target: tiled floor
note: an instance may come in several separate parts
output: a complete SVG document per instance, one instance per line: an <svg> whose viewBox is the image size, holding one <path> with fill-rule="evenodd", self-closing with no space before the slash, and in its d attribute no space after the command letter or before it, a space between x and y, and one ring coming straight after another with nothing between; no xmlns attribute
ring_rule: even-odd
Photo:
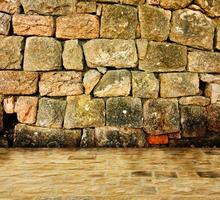
<svg viewBox="0 0 220 200"><path fill-rule="evenodd" d="M0 199L8 200L15 199L27 200L31 199L42 200L149 200L153 199L158 200L215 200L220 199L220 149L159 149L154 148L150 149L83 149L79 150L63 149L0 149Z"/></svg>

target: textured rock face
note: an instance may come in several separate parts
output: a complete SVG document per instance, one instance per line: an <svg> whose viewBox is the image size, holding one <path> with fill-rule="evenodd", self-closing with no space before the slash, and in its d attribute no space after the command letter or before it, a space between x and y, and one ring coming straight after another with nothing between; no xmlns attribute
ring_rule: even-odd
<svg viewBox="0 0 220 200"><path fill-rule="evenodd" d="M150 99L145 102L143 107L144 123L144 129L148 134L155 135L159 135L178 132L180 131L180 118L178 106L178 101L175 99Z"/></svg>
<svg viewBox="0 0 220 200"><path fill-rule="evenodd" d="M61 17L57 18L56 23L56 36L57 38L70 39L90 39L97 38L99 35L99 21L98 17L93 15L87 14L76 14L73 16L69 16Z"/></svg>
<svg viewBox="0 0 220 200"><path fill-rule="evenodd" d="M141 5L139 8L139 13L141 32L141 38L144 38L149 40L162 41L166 40L168 37L170 26L170 24L171 12L163 9L151 6L145 5Z"/></svg>
<svg viewBox="0 0 220 200"><path fill-rule="evenodd" d="M85 2L81 1L83 2L78 2L76 6L77 13L96 13L97 6L96 2Z"/></svg>
<svg viewBox="0 0 220 200"><path fill-rule="evenodd" d="M24 41L23 37L17 36L0 36L0 69L21 69L21 65L23 57L21 52L22 52L24 45Z"/></svg>
<svg viewBox="0 0 220 200"><path fill-rule="evenodd" d="M160 0L160 6L166 9L169 9L174 10L184 8L188 6L192 1L193 0L177 0L179 1L171 0Z"/></svg>
<svg viewBox="0 0 220 200"><path fill-rule="evenodd" d="M76 72L72 71L74 72L51 72L43 73L41 76L39 84L39 91L41 95L42 96L66 96L79 95L83 93L82 77L82 73L80 72Z"/></svg>
<svg viewBox="0 0 220 200"><path fill-rule="evenodd" d="M0 71L0 83L1 81L0 88L0 94L13 94L28 95L36 93L37 91L38 74L34 72L28 72L6 71Z"/></svg>
<svg viewBox="0 0 220 200"><path fill-rule="evenodd" d="M74 13L75 9L75 0L55 0L57 1L51 0L21 0L21 3L24 9L24 12L27 14L31 14L50 15L66 15Z"/></svg>
<svg viewBox="0 0 220 200"><path fill-rule="evenodd" d="M125 68L131 68L136 67L138 61L135 43L133 40L124 40L118 39L114 40L102 39L92 40L88 42L83 46L86 60L88 66L92 68L110 66L108 67Z"/></svg>
<svg viewBox="0 0 220 200"><path fill-rule="evenodd" d="M216 83L220 84L220 75L208 74L200 74L200 80L207 83Z"/></svg>
<svg viewBox="0 0 220 200"><path fill-rule="evenodd" d="M150 72L165 72L178 71L184 71L187 64L187 48L179 45L166 43L152 42L149 43L145 41L141 42L141 40L138 45L138 50L140 58L139 63L139 68L145 71Z"/></svg>
<svg viewBox="0 0 220 200"><path fill-rule="evenodd" d="M137 26L138 22L137 17L137 12L136 8L120 5L104 5L102 9L101 28L100 36L103 38L110 38L131 39L135 39Z"/></svg>
<svg viewBox="0 0 220 200"><path fill-rule="evenodd" d="M188 57L188 67L189 71L194 72L205 72L216 73L220 73L220 53L207 52L203 51L196 51L192 52L189 52Z"/></svg>
<svg viewBox="0 0 220 200"><path fill-rule="evenodd" d="M212 17L219 17L220 15L220 4L219 0L211 0L213 1L205 0L195 0L195 3L199 5L202 9L204 9L207 14Z"/></svg>
<svg viewBox="0 0 220 200"><path fill-rule="evenodd" d="M43 71L56 70L61 69L61 54L62 48L60 42L52 38L42 37L29 37L26 42L25 50L24 63L24 70L29 71Z"/></svg>
<svg viewBox="0 0 220 200"><path fill-rule="evenodd" d="M210 131L219 132L220 130L220 102L217 103L213 104L212 104L207 107L208 119L208 128Z"/></svg>
<svg viewBox="0 0 220 200"><path fill-rule="evenodd" d="M20 11L20 1L18 0L1 0L0 3L0 11L5 12L10 14L19 13Z"/></svg>
<svg viewBox="0 0 220 200"><path fill-rule="evenodd" d="M77 129L73 130L55 129L44 128L25 125L23 124L17 124L15 128L15 133L14 146L17 147L79 147L81 136L81 130Z"/></svg>
<svg viewBox="0 0 220 200"><path fill-rule="evenodd" d="M11 18L11 16L7 14L3 13L0 13L0 34L3 35L8 35L9 33Z"/></svg>
<svg viewBox="0 0 220 200"><path fill-rule="evenodd" d="M181 106L181 117L182 135L184 137L201 137L205 135L206 131L207 119L207 115L206 108L199 106Z"/></svg>
<svg viewBox="0 0 220 200"><path fill-rule="evenodd" d="M16 101L16 97L12 96L10 96L5 98L4 97L3 104L4 110L7 114L11 114L15 113L15 107ZM1 101L1 96L0 98L0 103Z"/></svg>
<svg viewBox="0 0 220 200"><path fill-rule="evenodd" d="M64 100L47 98L41 98L39 101L39 105L37 119L37 126L52 128L62 128L62 126L64 118L66 106L66 102Z"/></svg>
<svg viewBox="0 0 220 200"><path fill-rule="evenodd" d="M179 104L184 105L193 105L202 106L206 106L210 104L210 99L202 96L192 96L190 97L181 97L179 100Z"/></svg>
<svg viewBox="0 0 220 200"><path fill-rule="evenodd" d="M28 15L27 15L14 15L13 18L13 30L15 34L20 35L27 35L46 36L51 36L54 34L55 28L53 18L49 16Z"/></svg>
<svg viewBox="0 0 220 200"><path fill-rule="evenodd" d="M148 143L152 145L164 145L168 144L169 140L168 136L166 135L150 135L147 139Z"/></svg>
<svg viewBox="0 0 220 200"><path fill-rule="evenodd" d="M65 69L72 70L76 70L78 71L83 70L83 54L82 49L78 42L78 40L69 40L65 42L64 46L63 55L62 53L63 60L63 64L65 68Z"/></svg>
<svg viewBox="0 0 220 200"><path fill-rule="evenodd" d="M190 46L198 48L211 50L213 48L214 26L211 20L205 16L205 15L198 11L194 11L189 9L185 9L181 10L173 11L172 24L170 36L170 39L173 41L181 44Z"/></svg>
<svg viewBox="0 0 220 200"><path fill-rule="evenodd" d="M144 146L146 142L145 135L142 129L122 128L111 127L107 126L108 127L101 127L95 128L95 142L96 146L101 147L144 147Z"/></svg>
<svg viewBox="0 0 220 200"><path fill-rule="evenodd" d="M218 20L218 23L216 29L216 34L215 47L216 49L220 50L220 20Z"/></svg>
<svg viewBox="0 0 220 200"><path fill-rule="evenodd" d="M132 74L132 94L134 97L145 98L156 98L158 97L159 89L159 81L155 76L153 73L150 73L133 71Z"/></svg>
<svg viewBox="0 0 220 200"><path fill-rule="evenodd" d="M89 147L95 147L95 129L93 128L85 128L87 129L83 129L83 132L80 143L80 147L88 148Z"/></svg>
<svg viewBox="0 0 220 200"><path fill-rule="evenodd" d="M103 100L101 99L93 99L92 100L90 96L81 95L83 96L69 97L67 99L67 105L65 118L64 123L64 127L68 129L73 128L83 128L96 127L105 125L105 104Z"/></svg>
<svg viewBox="0 0 220 200"><path fill-rule="evenodd" d="M121 96L128 96L130 92L131 88L131 73L127 70L110 70L105 74L99 82L94 91L94 95L98 97L102 97Z"/></svg>
<svg viewBox="0 0 220 200"><path fill-rule="evenodd" d="M161 97L173 97L186 96L195 95L199 94L199 78L197 73L191 73L185 72L183 73L171 73L161 74L160 77L160 84L161 82L160 91Z"/></svg>
<svg viewBox="0 0 220 200"><path fill-rule="evenodd" d="M211 83L213 84L208 84L205 89L205 94L208 98L209 96L211 100L211 103L217 103L215 102L220 101L220 84Z"/></svg>
<svg viewBox="0 0 220 200"><path fill-rule="evenodd" d="M141 99L137 98L127 97L117 97L115 98L109 98L106 103L106 124L109 126L114 126L136 128L141 128L143 124L142 109Z"/></svg>

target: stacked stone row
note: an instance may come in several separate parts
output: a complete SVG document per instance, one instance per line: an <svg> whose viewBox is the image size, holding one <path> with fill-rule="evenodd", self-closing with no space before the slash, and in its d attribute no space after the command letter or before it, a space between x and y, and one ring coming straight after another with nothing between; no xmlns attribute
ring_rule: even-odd
<svg viewBox="0 0 220 200"><path fill-rule="evenodd" d="M0 107L0 127L3 132L7 126L3 121L4 116L15 113L19 122L15 127L14 146L50 146L73 147L80 146L84 147L95 146L132 146L143 147L148 145L181 143L184 139L191 140L195 138L206 138L210 135L217 135L220 131L220 6L219 0L215 0L211 3L206 0L180 0L176 1L162 0L105 0L89 1L59 0L55 1L49 0L0 0L0 97L2 103Z"/></svg>

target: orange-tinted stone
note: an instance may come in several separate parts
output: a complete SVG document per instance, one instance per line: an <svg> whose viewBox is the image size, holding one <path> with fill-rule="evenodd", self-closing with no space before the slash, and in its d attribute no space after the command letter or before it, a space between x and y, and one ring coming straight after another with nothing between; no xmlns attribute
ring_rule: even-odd
<svg viewBox="0 0 220 200"><path fill-rule="evenodd" d="M167 144L168 144L169 141L168 136L169 135L159 135L155 136L149 136L147 139L148 143L152 145Z"/></svg>

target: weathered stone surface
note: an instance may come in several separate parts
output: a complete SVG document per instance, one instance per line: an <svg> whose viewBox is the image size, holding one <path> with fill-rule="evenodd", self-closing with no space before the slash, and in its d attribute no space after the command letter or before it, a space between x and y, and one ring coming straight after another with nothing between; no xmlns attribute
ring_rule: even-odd
<svg viewBox="0 0 220 200"><path fill-rule="evenodd" d="M133 5L138 5L146 3L145 2L145 0L122 0L120 1L124 4Z"/></svg>
<svg viewBox="0 0 220 200"><path fill-rule="evenodd" d="M24 12L28 14L32 14L49 15L66 15L71 14L75 12L75 0L55 0L57 1L51 0L21 0L21 3L24 9Z"/></svg>
<svg viewBox="0 0 220 200"><path fill-rule="evenodd" d="M96 146L101 147L144 147L146 142L145 135L142 129L125 128L121 128L113 127L105 126L107 127L99 127L95 128L95 142Z"/></svg>
<svg viewBox="0 0 220 200"><path fill-rule="evenodd" d="M168 144L169 140L168 135L150 135L147 139L148 143L152 145L164 145Z"/></svg>
<svg viewBox="0 0 220 200"><path fill-rule="evenodd" d="M153 73L149 73L137 71L133 71L132 74L132 94L134 97L145 98L156 98L158 97L159 89L159 80L157 79Z"/></svg>
<svg viewBox="0 0 220 200"><path fill-rule="evenodd" d="M37 90L38 74L34 72L30 72L14 71L0 71L0 94L22 94L24 95L33 94L37 92Z"/></svg>
<svg viewBox="0 0 220 200"><path fill-rule="evenodd" d="M65 118L64 123L64 127L68 129L75 128L83 128L96 127L105 125L105 103L103 99L93 99L92 100L90 96L81 95L83 96L67 97L67 106Z"/></svg>
<svg viewBox="0 0 220 200"><path fill-rule="evenodd" d="M10 28L11 16L7 14L3 13L0 13L0 35L8 35L9 33Z"/></svg>
<svg viewBox="0 0 220 200"><path fill-rule="evenodd" d="M95 147L95 129L93 128L85 128L87 129L83 129L83 133L81 138L80 147L86 148L91 147Z"/></svg>
<svg viewBox="0 0 220 200"><path fill-rule="evenodd" d="M203 49L207 49L211 50L213 48L214 26L211 20L212 19L207 18L205 15L198 11L194 11L189 9L183 9L181 10L173 11L172 24L170 36L170 40L174 41L175 42L194 47Z"/></svg>
<svg viewBox="0 0 220 200"><path fill-rule="evenodd" d="M98 97L102 97L121 96L128 96L130 92L131 88L131 73L127 70L110 70L105 74L103 76L94 90L94 95Z"/></svg>
<svg viewBox="0 0 220 200"><path fill-rule="evenodd" d="M185 72L181 73L172 73L160 74L160 91L161 97L175 97L186 96L195 95L199 94L199 77L197 73L194 73Z"/></svg>
<svg viewBox="0 0 220 200"><path fill-rule="evenodd" d="M188 6L192 1L193 0L176 0L178 1L174 0L160 0L160 6L166 9L169 9L174 10L184 8Z"/></svg>
<svg viewBox="0 0 220 200"><path fill-rule="evenodd" d="M96 10L97 6L96 2L84 2L82 1L77 3L76 8L77 13L96 13Z"/></svg>
<svg viewBox="0 0 220 200"><path fill-rule="evenodd" d="M206 108L199 106L181 106L180 111L181 109L181 117L182 135L184 137L201 137L205 135L206 131L207 119L207 115Z"/></svg>
<svg viewBox="0 0 220 200"><path fill-rule="evenodd" d="M141 39L138 46L139 58L140 58L139 63L139 68L148 72L163 72L180 71L184 71L187 64L187 48L183 46L179 45L166 43L153 42L147 43L149 42L143 41L141 44Z"/></svg>
<svg viewBox="0 0 220 200"><path fill-rule="evenodd" d="M195 4L196 2L209 16L214 17L220 17L220 1L218 0L211 0L213 1L205 0L195 0Z"/></svg>
<svg viewBox="0 0 220 200"><path fill-rule="evenodd" d="M0 36L0 69L21 69L21 64L23 57L21 52L22 52L24 45L24 41L23 37L17 36L7 36L9 37L4 36Z"/></svg>
<svg viewBox="0 0 220 200"><path fill-rule="evenodd" d="M56 70L61 69L61 56L62 48L60 42L54 39L55 38L43 37L28 37L26 43L24 61L24 70L29 71L43 71Z"/></svg>
<svg viewBox="0 0 220 200"><path fill-rule="evenodd" d="M78 40L67 40L69 41L65 41L63 55L62 54L63 60L63 64L65 68L65 69L74 70L79 70L77 71L83 70L83 54L82 49L78 42Z"/></svg>
<svg viewBox="0 0 220 200"><path fill-rule="evenodd" d="M210 98L205 97L201 96L193 96L189 97L181 97L179 100L179 104L184 105L191 105L202 106L206 106L210 104Z"/></svg>
<svg viewBox="0 0 220 200"><path fill-rule="evenodd" d="M133 128L141 128L143 124L142 108L141 99L137 98L129 97L117 97L113 98L109 98L107 101L106 110L106 124L109 126L113 126Z"/></svg>
<svg viewBox="0 0 220 200"><path fill-rule="evenodd" d="M207 72L216 73L220 73L220 53L211 52L199 51L195 51L193 52L189 52L188 55L188 70L192 72Z"/></svg>
<svg viewBox="0 0 220 200"><path fill-rule="evenodd" d="M216 74L200 74L200 78L203 82L210 83L216 83L220 84L220 75Z"/></svg>
<svg viewBox="0 0 220 200"><path fill-rule="evenodd" d="M141 38L144 38L150 40L161 41L165 41L168 37L170 28L170 24L171 12L167 10L162 9L157 7L150 6L146 4L145 5L141 5L139 8L139 16L141 31Z"/></svg>
<svg viewBox="0 0 220 200"><path fill-rule="evenodd" d="M11 96L4 98L3 102L3 106L5 113L10 114L16 113L15 112L15 107L16 101L16 97L12 96ZM1 99L0 101L1 103Z"/></svg>
<svg viewBox="0 0 220 200"><path fill-rule="evenodd" d="M0 11L3 12L11 14L18 13L20 12L20 0L0 0Z"/></svg>
<svg viewBox="0 0 220 200"><path fill-rule="evenodd" d="M67 71L66 72L62 71L63 72L51 72L43 73L41 76L39 84L39 91L42 97L43 96L64 96L79 95L83 93L82 74L81 72Z"/></svg>
<svg viewBox="0 0 220 200"><path fill-rule="evenodd" d="M215 47L216 49L220 50L220 18L219 20L219 24L217 26L216 30L216 34Z"/></svg>
<svg viewBox="0 0 220 200"><path fill-rule="evenodd" d="M133 40L125 40L117 39L113 40L103 39L95 39L97 40L92 40L87 42L83 47L86 60L88 66L92 68L101 67L107 67L126 68L132 68L137 66L137 61L138 61L135 43Z"/></svg>
<svg viewBox="0 0 220 200"><path fill-rule="evenodd" d="M207 108L208 120L208 130L216 132L220 132L220 102L214 104L210 104Z"/></svg>
<svg viewBox="0 0 220 200"><path fill-rule="evenodd" d="M16 35L26 35L47 36L51 36L54 34L55 28L53 18L49 16L30 15L24 15L22 14L18 15L18 14L13 16L13 30Z"/></svg>
<svg viewBox="0 0 220 200"><path fill-rule="evenodd" d="M220 101L220 84L219 84L211 83L213 84L208 84L205 89L205 96L210 97L211 99L211 103L217 103L215 102Z"/></svg>
<svg viewBox="0 0 220 200"><path fill-rule="evenodd" d="M39 105L37 119L37 126L52 128L62 128L62 126L64 118L66 106L66 102L64 100L58 99L45 98L41 98L39 101Z"/></svg>
<svg viewBox="0 0 220 200"><path fill-rule="evenodd" d="M104 5L102 9L101 28L100 36L103 38L112 38L129 39L134 39L136 35L136 31L138 22L137 15L137 9L129 6L119 5Z"/></svg>
<svg viewBox="0 0 220 200"><path fill-rule="evenodd" d="M17 100L16 102L15 111L17 114L17 118L19 122L27 124L34 124L36 121L37 111L38 101L38 97L32 97L24 96L20 96Z"/></svg>
<svg viewBox="0 0 220 200"><path fill-rule="evenodd" d="M84 74L83 83L85 90L85 94L88 95L90 94L99 81L101 77L101 73L96 70L90 70L88 71Z"/></svg>
<svg viewBox="0 0 220 200"><path fill-rule="evenodd" d="M155 135L159 135L178 132L180 129L180 118L177 99L150 99L145 102L143 107L144 121L144 130L149 134Z"/></svg>
<svg viewBox="0 0 220 200"><path fill-rule="evenodd" d="M81 136L81 130L78 129L72 130L57 129L45 128L30 126L22 124L18 124L15 128L14 146L17 147L79 147Z"/></svg>
<svg viewBox="0 0 220 200"><path fill-rule="evenodd" d="M61 17L57 18L56 23L56 36L57 38L70 39L91 39L98 38L99 36L99 19L97 16L88 14L74 14L76 15Z"/></svg>

